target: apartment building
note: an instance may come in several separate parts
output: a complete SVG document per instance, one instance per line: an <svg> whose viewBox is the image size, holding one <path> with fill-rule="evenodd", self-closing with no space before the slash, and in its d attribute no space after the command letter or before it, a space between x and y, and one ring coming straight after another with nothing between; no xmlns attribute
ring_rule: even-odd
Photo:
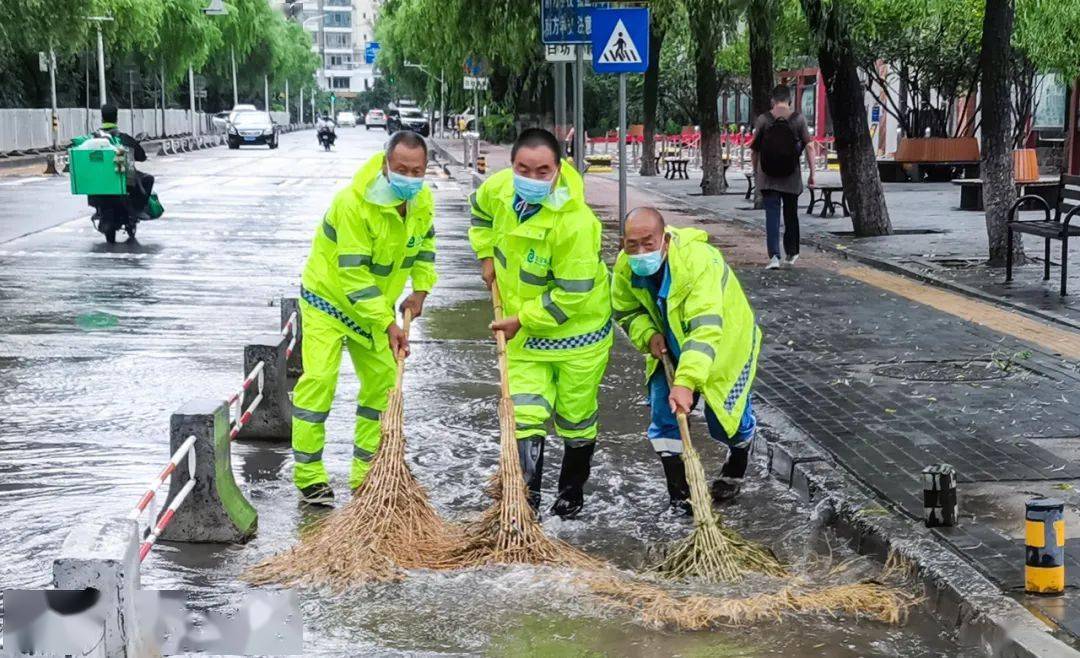
<svg viewBox="0 0 1080 658"><path fill-rule="evenodd" d="M374 28L382 0L303 0L303 11L296 17L312 37L312 50L319 55L322 65L316 76L320 89L333 91L338 97L350 98L374 85L374 67L365 61L365 51L369 43L374 42Z"/></svg>

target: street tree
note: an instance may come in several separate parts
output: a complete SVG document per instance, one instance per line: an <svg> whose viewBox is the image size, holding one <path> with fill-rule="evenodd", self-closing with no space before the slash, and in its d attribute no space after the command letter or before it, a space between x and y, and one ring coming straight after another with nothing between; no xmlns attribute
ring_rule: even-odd
<svg viewBox="0 0 1080 658"><path fill-rule="evenodd" d="M643 79L643 139L642 154L651 154L655 152L655 140L657 129L657 115L660 97L661 55L666 36L672 25L685 22L685 10L677 0L656 0L650 4L650 24L649 65ZM657 163L654 157L642 157L640 171L641 176L655 176L657 172Z"/></svg>
<svg viewBox="0 0 1080 658"><path fill-rule="evenodd" d="M733 3L722 0L684 0L689 22L696 82L696 112L700 128L700 143L702 163L702 192L705 196L722 194L724 190L724 181L721 168L720 128L717 101L720 91L720 84L716 58L726 35L734 31L734 18L737 14Z"/></svg>
<svg viewBox="0 0 1080 658"><path fill-rule="evenodd" d="M859 76L850 29L851 7L852 0L800 0L817 50L819 66L826 90L845 199L850 209L855 234L860 237L892 234L892 228L878 171L876 157L869 131L868 120L864 99L864 86Z"/></svg>
<svg viewBox="0 0 1080 658"><path fill-rule="evenodd" d="M1010 91L1011 54L1007 45L1011 42L1014 20L1014 0L986 0L982 34L982 45L980 58L982 110L981 176L986 225L989 247L989 263L993 266L1003 266L1007 260L1008 212L1016 198L1012 157L1012 113ZM1014 239L1014 263L1024 263L1024 255L1021 239Z"/></svg>

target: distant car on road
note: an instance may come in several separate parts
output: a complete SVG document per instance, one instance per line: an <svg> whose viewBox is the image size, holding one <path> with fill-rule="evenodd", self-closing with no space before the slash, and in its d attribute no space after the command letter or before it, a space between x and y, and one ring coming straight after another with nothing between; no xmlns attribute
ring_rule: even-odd
<svg viewBox="0 0 1080 658"><path fill-rule="evenodd" d="M341 127L347 126L351 127L355 127L357 122L356 116L353 112L347 111L337 112L337 125Z"/></svg>
<svg viewBox="0 0 1080 658"><path fill-rule="evenodd" d="M242 111L235 113L228 126L228 145L230 149L237 149L242 145L266 145L271 149L278 148L279 127L273 121L268 112Z"/></svg>
<svg viewBox="0 0 1080 658"><path fill-rule="evenodd" d="M373 127L381 127L385 129L387 120L386 114L380 109L370 109L365 116L365 127L369 130Z"/></svg>
<svg viewBox="0 0 1080 658"><path fill-rule="evenodd" d="M403 107L389 111L387 119L386 128L388 132L392 133L401 130L410 130L419 134L425 137L429 135L429 125L427 116L417 108L407 107Z"/></svg>

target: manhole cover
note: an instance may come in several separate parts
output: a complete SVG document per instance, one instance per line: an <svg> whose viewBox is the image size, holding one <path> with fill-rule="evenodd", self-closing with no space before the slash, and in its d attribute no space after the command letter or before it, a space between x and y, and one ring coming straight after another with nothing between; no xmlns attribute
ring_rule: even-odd
<svg viewBox="0 0 1080 658"><path fill-rule="evenodd" d="M1012 363L981 359L966 361L913 361L878 365L872 369L873 374L896 379L925 382L979 382L1004 379L1012 374L1018 366Z"/></svg>

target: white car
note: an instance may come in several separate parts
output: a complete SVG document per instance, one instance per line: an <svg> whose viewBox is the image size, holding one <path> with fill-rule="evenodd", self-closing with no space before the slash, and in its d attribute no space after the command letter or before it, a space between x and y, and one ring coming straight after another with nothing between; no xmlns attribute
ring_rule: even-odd
<svg viewBox="0 0 1080 658"><path fill-rule="evenodd" d="M342 127L346 126L355 127L357 122L356 115L352 112L347 111L337 112L337 125Z"/></svg>
<svg viewBox="0 0 1080 658"><path fill-rule="evenodd" d="M365 116L365 124L367 129L370 130L373 126L385 128L386 126L386 114L380 109L370 109Z"/></svg>

